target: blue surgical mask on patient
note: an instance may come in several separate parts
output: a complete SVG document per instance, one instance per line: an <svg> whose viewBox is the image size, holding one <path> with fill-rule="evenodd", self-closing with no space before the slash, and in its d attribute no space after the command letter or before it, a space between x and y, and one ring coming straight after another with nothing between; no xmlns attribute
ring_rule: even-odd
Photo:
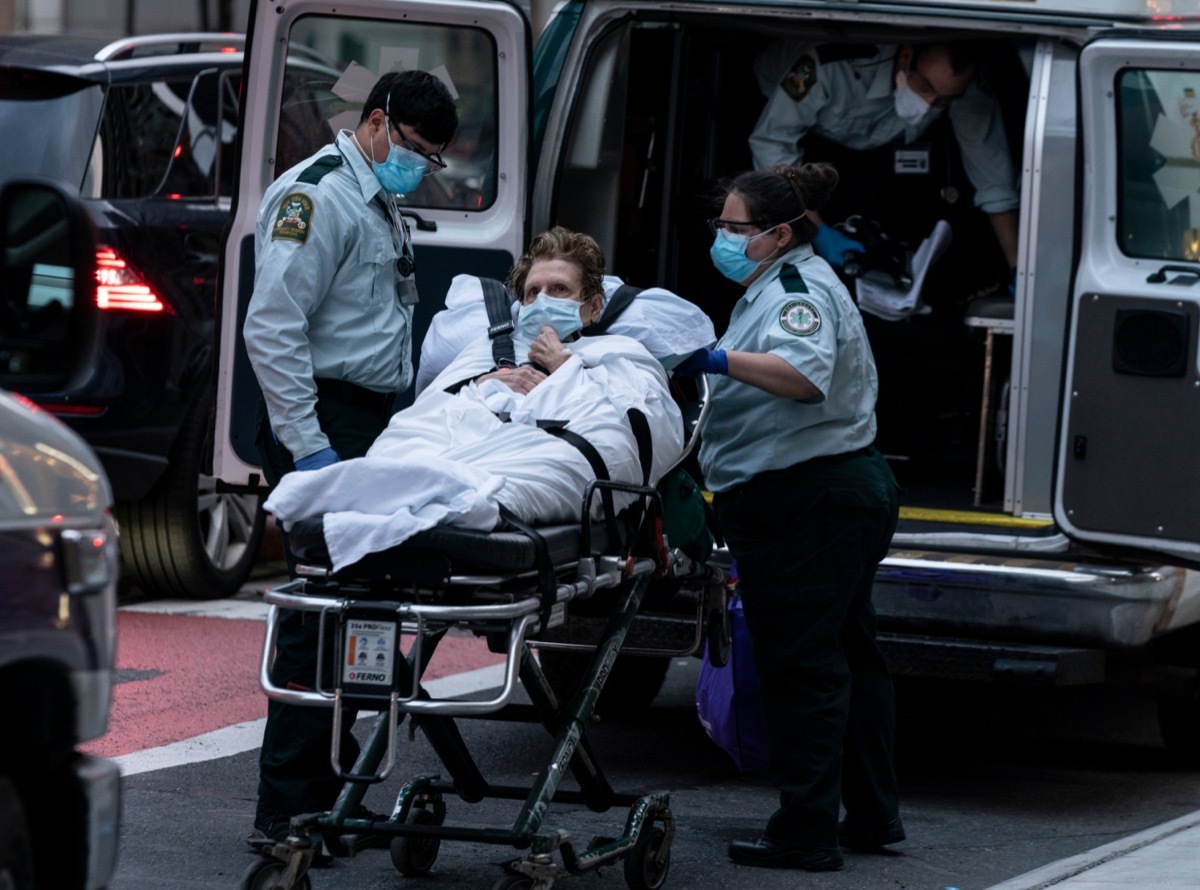
<svg viewBox="0 0 1200 890"><path fill-rule="evenodd" d="M522 337L531 341L536 338L543 326L548 326L555 330L561 340L565 341L568 337L582 329L583 324L580 312L582 304L566 297L556 298L540 292L531 303L521 305L518 311L517 330Z"/></svg>

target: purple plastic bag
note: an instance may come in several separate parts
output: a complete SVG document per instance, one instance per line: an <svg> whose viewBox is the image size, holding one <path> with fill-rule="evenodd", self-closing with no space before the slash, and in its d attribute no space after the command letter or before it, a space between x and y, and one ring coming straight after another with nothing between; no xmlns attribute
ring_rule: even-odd
<svg viewBox="0 0 1200 890"><path fill-rule="evenodd" d="M731 642L728 662L723 668L711 665L706 649L697 683L696 702L699 719L708 736L732 757L739 770L747 773L767 767L766 736L757 673L754 667L751 640L745 620L740 597L734 596L728 605Z"/></svg>

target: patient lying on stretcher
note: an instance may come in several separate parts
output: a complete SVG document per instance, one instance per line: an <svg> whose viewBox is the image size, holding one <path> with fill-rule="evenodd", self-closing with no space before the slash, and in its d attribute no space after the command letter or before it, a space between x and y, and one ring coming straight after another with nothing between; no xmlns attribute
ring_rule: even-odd
<svg viewBox="0 0 1200 890"><path fill-rule="evenodd" d="M517 367L497 367L486 333L465 349L422 392L413 405L396 414L366 456L317 470L286 474L264 506L286 525L303 518L323 516L326 543L335 571L441 523L485 532L499 525L501 506L525 522L547 524L578 521L584 489L597 475L577 437L595 450L612 480L643 484L643 457L629 412L640 412L649 427L649 484L654 484L680 457L683 447L682 415L669 393L664 366L637 341L618 334L579 338L579 330L599 317L604 301L602 286L603 254L592 238L557 227L536 237L510 274L509 288L521 301L512 338ZM550 432L558 427L575 434L567 439ZM619 510L632 496L618 494L615 499Z"/></svg>

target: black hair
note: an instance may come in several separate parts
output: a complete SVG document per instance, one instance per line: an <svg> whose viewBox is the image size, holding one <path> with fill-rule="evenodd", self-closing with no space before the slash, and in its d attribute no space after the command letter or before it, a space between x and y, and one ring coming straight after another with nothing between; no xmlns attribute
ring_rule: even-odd
<svg viewBox="0 0 1200 890"><path fill-rule="evenodd" d="M797 167L780 164L767 169L742 173L724 185L722 194L736 193L744 202L750 219L759 227L765 229L787 222L791 224L796 244L809 244L816 232L816 225L804 215L807 210L819 211L827 202L838 182L838 173L832 165L824 163L807 163Z"/></svg>
<svg viewBox="0 0 1200 890"><path fill-rule="evenodd" d="M949 64L954 75L959 76L970 73L979 66L981 62L986 56L984 43L977 41L967 41L950 41L939 44L919 44L913 45L913 51L912 64L915 65L924 52L936 46L945 47Z"/></svg>
<svg viewBox="0 0 1200 890"><path fill-rule="evenodd" d="M411 70L390 73L381 77L372 89L363 108L360 123L364 122L375 109L386 110L390 115L390 123L397 127L402 123L412 127L424 139L441 147L450 141L458 127L458 115L454 100L448 88L440 79L425 71Z"/></svg>

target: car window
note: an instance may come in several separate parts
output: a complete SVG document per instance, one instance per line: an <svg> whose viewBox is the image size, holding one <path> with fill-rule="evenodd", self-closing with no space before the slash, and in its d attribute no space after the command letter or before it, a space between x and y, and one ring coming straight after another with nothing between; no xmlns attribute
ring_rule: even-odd
<svg viewBox="0 0 1200 890"><path fill-rule="evenodd" d="M211 69L199 73L192 82L177 143L173 148L166 173L159 190L165 196L212 197L218 193L219 171L224 166L226 176L232 177L232 151L236 134L236 94L240 76ZM219 191L227 196L233 190L229 187ZM232 108L228 92L231 88L233 92Z"/></svg>
<svg viewBox="0 0 1200 890"><path fill-rule="evenodd" d="M1121 177L1119 215L1120 248L1128 255L1138 257L1200 261L1200 72L1128 69L1119 74L1118 147Z"/></svg>
<svg viewBox="0 0 1200 890"><path fill-rule="evenodd" d="M217 174L218 195L231 197L238 172L235 163L235 151L241 82L241 72L227 71L220 75L219 126L219 137L220 145Z"/></svg>
<svg viewBox="0 0 1200 890"><path fill-rule="evenodd" d="M4 247L0 263L0 386L28 393L51 391L64 385L75 371L87 335L84 315L75 311L75 277L68 226L57 203L32 189L10 186L3 238Z"/></svg>
<svg viewBox="0 0 1200 890"><path fill-rule="evenodd" d="M38 177L50 177L70 182L75 185L83 184L104 97L102 87L96 83L51 72L3 67L0 71L0 131L5 135L0 141L0 181Z"/></svg>
<svg viewBox="0 0 1200 890"><path fill-rule="evenodd" d="M420 187L400 200L406 206L479 210L490 208L496 197L497 71L496 47L490 35L483 29L314 16L298 18L289 35L289 47L307 47L326 63L323 76L317 76L322 67L313 59L289 58L278 144L276 176L332 140L339 129L356 127L369 91L380 75L395 70L424 69L442 78L456 98L461 123L456 135L442 154L447 168L424 179Z"/></svg>
<svg viewBox="0 0 1200 890"><path fill-rule="evenodd" d="M143 198L156 194L165 182L183 128L193 81L190 77L156 80L151 82L116 84L110 87L93 163L99 172L96 192L99 197L112 200ZM212 192L204 185L203 171L196 167L194 157L177 166L168 190L189 195Z"/></svg>

